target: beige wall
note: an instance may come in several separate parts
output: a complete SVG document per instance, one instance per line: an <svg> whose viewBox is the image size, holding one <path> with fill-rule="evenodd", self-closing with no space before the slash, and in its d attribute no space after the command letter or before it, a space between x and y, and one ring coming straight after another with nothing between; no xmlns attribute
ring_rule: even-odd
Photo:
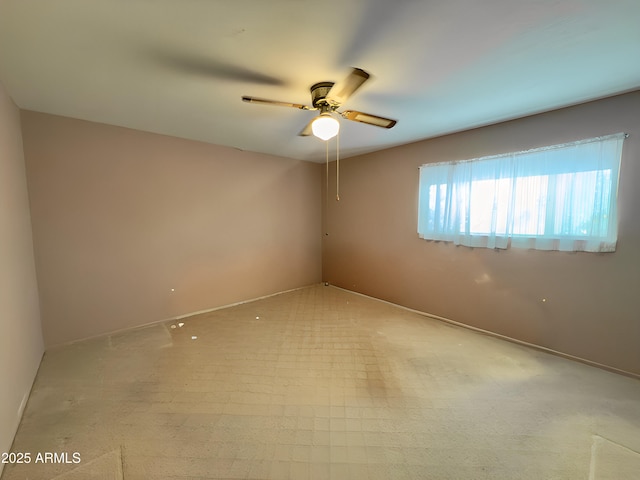
<svg viewBox="0 0 640 480"><path fill-rule="evenodd" d="M43 353L43 344L40 320L30 217L20 123L20 113L0 83L0 376L0 453L9 450ZM0 463L0 474L3 467Z"/></svg>
<svg viewBox="0 0 640 480"><path fill-rule="evenodd" d="M319 165L72 119L25 111L22 117L45 345L49 346L250 299L319 282L321 278L320 182L322 172Z"/></svg>
<svg viewBox="0 0 640 480"><path fill-rule="evenodd" d="M324 237L323 279L339 286L453 320L640 375L640 162L640 91L558 111L399 147L341 161L340 203L330 200L326 216L328 236ZM619 240L617 252L608 254L548 252L511 249L504 251L459 247L419 239L416 232L418 168L422 163L462 159L521 150L616 132L627 132L631 136L625 141L619 190Z"/></svg>

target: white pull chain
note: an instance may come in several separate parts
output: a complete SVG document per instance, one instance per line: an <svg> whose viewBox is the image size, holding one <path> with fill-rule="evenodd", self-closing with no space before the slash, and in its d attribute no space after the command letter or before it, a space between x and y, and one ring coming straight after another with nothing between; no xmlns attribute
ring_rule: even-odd
<svg viewBox="0 0 640 480"><path fill-rule="evenodd" d="M339 135L340 137L339 131L336 137L336 201L340 201L339 190Z"/></svg>
<svg viewBox="0 0 640 480"><path fill-rule="evenodd" d="M329 199L328 201L329 193L329 148L328 141L325 141L326 153L326 192L325 196L326 210L328 213L328 209Z"/></svg>

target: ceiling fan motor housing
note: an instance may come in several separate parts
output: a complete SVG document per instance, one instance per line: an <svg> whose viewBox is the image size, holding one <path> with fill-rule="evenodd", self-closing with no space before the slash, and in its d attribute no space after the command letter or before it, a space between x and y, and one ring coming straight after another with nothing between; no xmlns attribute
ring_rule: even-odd
<svg viewBox="0 0 640 480"><path fill-rule="evenodd" d="M324 104L325 106L327 102L324 100L334 84L333 82L320 82L315 84L310 88L312 99L312 103L313 107L320 109Z"/></svg>
<svg viewBox="0 0 640 480"><path fill-rule="evenodd" d="M345 119L385 128L391 128L396 124L395 120L390 119L357 111L350 110L343 112L338 112L338 108L346 102L371 76L360 68L352 68L351 73L342 81L337 84L333 82L320 82L313 84L310 88L312 107L303 104L270 100L262 98L247 96L241 97L244 102L267 105L272 105L295 108L305 110L319 110L319 115L313 119L307 125L298 135L302 136L308 136L312 134L313 128L317 120L328 120L332 118L332 114L338 114Z"/></svg>

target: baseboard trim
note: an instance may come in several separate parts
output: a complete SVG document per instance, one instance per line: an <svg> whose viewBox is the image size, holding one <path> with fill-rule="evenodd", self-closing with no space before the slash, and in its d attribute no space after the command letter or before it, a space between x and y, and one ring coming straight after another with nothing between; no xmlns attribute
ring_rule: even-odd
<svg viewBox="0 0 640 480"><path fill-rule="evenodd" d="M236 306L254 302L265 299L300 290L309 288L318 284L314 284L278 292L254 298L233 303L221 306L181 315L162 321L152 323L160 323L162 322L178 320L193 316L212 312Z"/></svg>
<svg viewBox="0 0 640 480"><path fill-rule="evenodd" d="M32 391L41 365L44 354L44 347L40 353L40 357L39 359L29 386L24 393L16 414L14 425L7 431L12 432L11 443L6 450L6 452L14 451L13 446L15 441L15 437L18 431L20 424L21 423ZM4 468L4 464L0 463L0 477L2 477L2 473Z"/></svg>
<svg viewBox="0 0 640 480"><path fill-rule="evenodd" d="M127 327L78 339L51 345L45 347L45 354L47 350L63 347L81 342L98 339L127 332L145 328L156 325L179 320L194 316L208 313L269 298L288 293L312 287L319 284L312 284L304 286L286 290L232 303L206 309L178 315L159 320L156 320L135 326Z"/></svg>
<svg viewBox="0 0 640 480"><path fill-rule="evenodd" d="M581 363L607 371L640 380L640 374L627 371L586 359L538 345L510 337L494 332L462 323L443 317L414 309L398 304L337 286L324 283L334 288L380 302L439 321L466 329L474 331L478 333L496 338L544 352L563 358Z"/></svg>

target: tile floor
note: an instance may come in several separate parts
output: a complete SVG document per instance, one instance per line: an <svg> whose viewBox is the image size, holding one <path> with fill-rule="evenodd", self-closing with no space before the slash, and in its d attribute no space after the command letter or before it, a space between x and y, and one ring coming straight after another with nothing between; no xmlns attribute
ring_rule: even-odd
<svg viewBox="0 0 640 480"><path fill-rule="evenodd" d="M504 479L621 480L640 477L640 381L628 378L436 321L390 305L334 288L320 285L213 312L53 349L45 355L12 450L32 453L32 463L6 466L1 480L275 479ZM65 463L35 462L37 455L49 452Z"/></svg>

